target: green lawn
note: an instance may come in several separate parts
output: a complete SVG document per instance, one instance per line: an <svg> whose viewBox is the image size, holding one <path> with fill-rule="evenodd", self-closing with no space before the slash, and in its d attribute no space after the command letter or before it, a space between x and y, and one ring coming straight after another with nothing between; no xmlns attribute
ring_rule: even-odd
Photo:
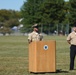
<svg viewBox="0 0 76 75"><path fill-rule="evenodd" d="M0 75L34 75L36 74L30 74L28 70L28 44L27 37L25 36L0 36ZM56 69L59 70L60 70L60 71L56 73L52 73L38 74L37 75L74 75L76 74L76 70L75 69L74 71L75 72L69 72L69 46L67 42L66 41L66 37L64 36L46 36L45 35L44 40L56 40ZM75 68L76 69L76 65L75 64ZM74 62L76 63L76 61Z"/></svg>

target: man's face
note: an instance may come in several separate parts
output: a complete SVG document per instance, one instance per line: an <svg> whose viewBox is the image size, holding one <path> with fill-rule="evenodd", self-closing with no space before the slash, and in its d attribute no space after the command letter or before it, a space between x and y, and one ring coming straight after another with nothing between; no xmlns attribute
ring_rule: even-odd
<svg viewBox="0 0 76 75"><path fill-rule="evenodd" d="M34 28L35 31L38 32L38 28Z"/></svg>
<svg viewBox="0 0 76 75"><path fill-rule="evenodd" d="M76 28L75 26L73 30L76 32Z"/></svg>

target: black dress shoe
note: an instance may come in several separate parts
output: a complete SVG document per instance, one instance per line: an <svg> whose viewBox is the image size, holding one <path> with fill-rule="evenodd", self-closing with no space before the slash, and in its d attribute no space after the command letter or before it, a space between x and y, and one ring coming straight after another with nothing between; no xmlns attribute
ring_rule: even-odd
<svg viewBox="0 0 76 75"><path fill-rule="evenodd" d="M71 69L69 70L73 70L75 69Z"/></svg>

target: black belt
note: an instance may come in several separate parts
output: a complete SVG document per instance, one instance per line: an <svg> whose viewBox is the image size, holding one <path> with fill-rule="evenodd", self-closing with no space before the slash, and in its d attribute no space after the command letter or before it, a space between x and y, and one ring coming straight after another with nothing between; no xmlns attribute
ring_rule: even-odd
<svg viewBox="0 0 76 75"><path fill-rule="evenodd" d="M70 46L76 46L76 45L71 44L73 45Z"/></svg>

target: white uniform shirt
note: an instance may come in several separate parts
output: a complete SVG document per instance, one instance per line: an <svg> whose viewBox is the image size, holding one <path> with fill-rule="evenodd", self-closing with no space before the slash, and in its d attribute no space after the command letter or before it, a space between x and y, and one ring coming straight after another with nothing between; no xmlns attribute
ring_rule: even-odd
<svg viewBox="0 0 76 75"><path fill-rule="evenodd" d="M38 41L42 40L43 36L34 31L28 35L28 40L32 41L30 42L34 41Z"/></svg>
<svg viewBox="0 0 76 75"><path fill-rule="evenodd" d="M72 32L68 35L67 40L69 40L71 43L71 45L76 45L76 33L74 31Z"/></svg>

